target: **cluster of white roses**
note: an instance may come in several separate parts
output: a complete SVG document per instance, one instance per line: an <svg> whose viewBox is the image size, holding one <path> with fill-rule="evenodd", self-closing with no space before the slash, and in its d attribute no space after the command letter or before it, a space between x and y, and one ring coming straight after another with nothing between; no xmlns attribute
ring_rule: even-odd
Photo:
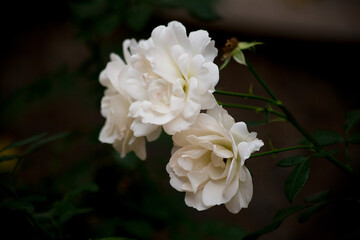
<svg viewBox="0 0 360 240"><path fill-rule="evenodd" d="M133 151L141 159L146 159L146 140L153 141L159 137L162 129L168 134L173 136L174 146L170 160L166 167L171 179L170 184L179 191L186 192L185 203L199 210L207 209L215 205L225 204L226 208L233 213L239 212L241 208L246 208L251 200L253 191L251 175L244 164L253 152L259 150L264 143L256 138L256 133L249 133L244 122L235 123L234 119L217 103L213 95L217 83L219 79L219 69L213 62L217 54L217 50L207 32L202 30L192 32L187 36L186 29L181 23L174 21L165 26L160 26L154 29L149 39L140 41L130 40L123 41L123 49L125 62L117 55L111 53L111 60L100 74L100 82L106 89L101 104L101 113L107 119L99 137L101 142L113 144L114 148L124 157L128 152ZM206 109L206 113L199 112Z"/></svg>

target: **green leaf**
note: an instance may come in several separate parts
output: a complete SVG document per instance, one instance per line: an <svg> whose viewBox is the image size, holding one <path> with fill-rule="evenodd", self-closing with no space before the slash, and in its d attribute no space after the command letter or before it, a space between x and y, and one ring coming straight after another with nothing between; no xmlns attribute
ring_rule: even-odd
<svg viewBox="0 0 360 240"><path fill-rule="evenodd" d="M286 180L285 185L285 192L286 196L290 203L291 201L292 203L293 198L298 194L303 187L307 180L309 175L310 169L310 163L309 159L306 159L296 166L290 174Z"/></svg>
<svg viewBox="0 0 360 240"><path fill-rule="evenodd" d="M232 53L234 60L240 64L247 66L244 54L243 53L239 48L236 48Z"/></svg>
<svg viewBox="0 0 360 240"><path fill-rule="evenodd" d="M330 197L331 193L331 191L330 190L327 190L320 192L310 196L306 197L305 200L307 202L318 202L326 200Z"/></svg>
<svg viewBox="0 0 360 240"><path fill-rule="evenodd" d="M98 185L97 185L93 183L89 183L78 187L73 190L65 195L64 198L64 200L66 200L77 195L82 193L86 191L93 192L97 192L99 189Z"/></svg>
<svg viewBox="0 0 360 240"><path fill-rule="evenodd" d="M299 164L301 162L306 160L307 158L308 157L300 156L293 156L291 157L285 158L281 160L277 163L277 166L282 167L289 167Z"/></svg>
<svg viewBox="0 0 360 240"><path fill-rule="evenodd" d="M304 206L296 205L287 208L281 209L277 212L270 223L264 227L257 231L249 234L244 237L243 240L250 240L258 238L260 235L268 233L273 231L278 228L285 219L289 216L294 214L304 208Z"/></svg>
<svg viewBox="0 0 360 240"><path fill-rule="evenodd" d="M224 62L220 67L219 69L220 71L224 69L228 64L230 62L231 58L226 58Z"/></svg>
<svg viewBox="0 0 360 240"><path fill-rule="evenodd" d="M337 133L333 131L327 130L316 130L312 135L315 140L322 146L326 146L334 144L343 141L343 137ZM311 144L306 140L301 141L306 145L307 145Z"/></svg>
<svg viewBox="0 0 360 240"><path fill-rule="evenodd" d="M358 132L356 133L351 136L347 138L347 142L353 144L360 144L360 132Z"/></svg>
<svg viewBox="0 0 360 240"><path fill-rule="evenodd" d="M23 156L25 156L33 152L39 148L43 145L49 142L57 140L65 137L69 135L69 133L67 132L63 132L65 133L56 134L45 138L39 141L32 144L24 151Z"/></svg>
<svg viewBox="0 0 360 240"><path fill-rule="evenodd" d="M33 214L34 212L34 206L30 203L26 201L19 199L21 200L15 200L4 202L3 201L0 205L0 209L1 208L3 207L11 210L14 211L29 212L27 213Z"/></svg>
<svg viewBox="0 0 360 240"><path fill-rule="evenodd" d="M244 50L252 48L257 45L260 45L264 43L260 42L252 41L254 42L240 42L238 43L238 47L240 50Z"/></svg>
<svg viewBox="0 0 360 240"><path fill-rule="evenodd" d="M354 110L356 111L351 111L346 113L345 118L344 127L346 131L346 133L348 133L350 129L354 127L355 126L360 123L360 110Z"/></svg>
<svg viewBox="0 0 360 240"><path fill-rule="evenodd" d="M0 162L2 162L9 161L14 159L18 159L20 157L17 155L2 155L4 156L0 156Z"/></svg>
<svg viewBox="0 0 360 240"><path fill-rule="evenodd" d="M43 138L48 133L41 133L41 134L30 137L23 140L18 141L14 142L7 146L1 149L0 152L2 152L8 149L15 148L32 143L37 141Z"/></svg>
<svg viewBox="0 0 360 240"><path fill-rule="evenodd" d="M302 212L301 213L298 218L299 223L303 223L309 220L310 217L315 213L323 208L327 203L328 202L319 202L309 207Z"/></svg>

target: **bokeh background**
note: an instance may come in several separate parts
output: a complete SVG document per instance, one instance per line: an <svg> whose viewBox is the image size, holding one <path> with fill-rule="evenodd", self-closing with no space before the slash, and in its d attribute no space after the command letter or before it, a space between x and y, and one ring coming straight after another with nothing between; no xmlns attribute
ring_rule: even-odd
<svg viewBox="0 0 360 240"><path fill-rule="evenodd" d="M144 163L131 154L122 160L111 146L99 142L97 138L104 121L100 114L100 102L104 89L98 82L99 73L105 67L111 52L121 54L123 40L127 38L148 38L153 28L173 20L181 21L189 31L205 29L216 42L219 51L229 37L236 37L241 41L260 41L264 43L253 52L245 52L251 63L273 91L292 112L310 133L318 129L329 129L345 135L343 124L346 112L360 107L358 92L360 44L360 2L356 0L183 0L115 0L65 1L10 1L2 7L1 21L0 96L0 145L4 146L12 142L43 133L49 136L65 133L63 137L45 144L21 161L14 176L17 197L10 196L5 186L9 176L5 173L14 167L15 161L0 162L1 180L5 182L1 189L2 200L7 203L17 199L10 208L0 204L0 235L8 239L93 239L105 237L125 237L133 239L240 239L245 233L255 231L269 223L277 210L290 205L284 194L284 182L291 170L275 166L279 160L296 152L249 159L247 165L253 174L254 194L250 207L233 216L222 205L203 212L188 208L183 201L184 195L171 188L165 166L170 157L171 139L164 134L158 141L147 144L148 158ZM358 218L353 218L360 209L340 202L324 208L305 223L299 224L296 215L289 218L276 230L259 238L261 239L357 239L360 235ZM295 198L295 204L303 202L304 197L331 188L335 197L351 190L346 176L325 159L312 159L309 179L302 192ZM288 123L276 122L265 125L255 125L265 116L247 110L227 109L237 121L246 121L265 143L262 151L270 150L268 137L276 148L298 144L301 137ZM251 84L255 94L266 95L248 69L232 62L220 74L218 89L247 93ZM349 149L354 168L358 172L360 151L355 145ZM254 101L217 96L223 101L259 105ZM21 154L27 147L23 146L5 154ZM219 56L215 63L222 64Z"/></svg>

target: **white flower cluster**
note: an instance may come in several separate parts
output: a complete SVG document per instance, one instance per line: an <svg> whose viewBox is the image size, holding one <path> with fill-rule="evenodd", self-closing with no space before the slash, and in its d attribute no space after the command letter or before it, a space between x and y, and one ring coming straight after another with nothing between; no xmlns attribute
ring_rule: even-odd
<svg viewBox="0 0 360 240"><path fill-rule="evenodd" d="M171 178L170 183L176 190L186 192L185 203L201 211L216 205L224 204L229 211L233 213L239 212L241 208L247 207L252 197L252 181L250 173L244 164L253 152L259 150L264 143L256 138L256 133L249 133L244 122L235 123L234 119L217 103L213 95L217 83L219 79L219 70L213 61L217 54L217 50L207 32L202 30L192 32L187 36L186 29L181 23L174 21L165 26L160 26L154 29L149 39L137 42L133 40L126 40L123 45L125 62L117 55L111 53L111 60L100 74L100 82L106 89L101 104L101 113L107 119L99 137L101 142L113 144L114 148L124 157L128 152L133 151L143 161L146 157L146 140L153 141L159 137L162 129L168 134L173 136L174 145L172 156L166 168ZM206 113L199 112L206 109Z"/></svg>

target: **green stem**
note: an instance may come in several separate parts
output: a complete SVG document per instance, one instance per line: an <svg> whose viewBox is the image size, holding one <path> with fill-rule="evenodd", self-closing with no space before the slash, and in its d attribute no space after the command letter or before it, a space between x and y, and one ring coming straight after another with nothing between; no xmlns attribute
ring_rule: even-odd
<svg viewBox="0 0 360 240"><path fill-rule="evenodd" d="M278 102L275 102L274 100L264 97L256 95L250 94L239 93L226 91L220 90L216 90L214 93L216 94L232 96L241 97L252 99L262 100L263 101L276 105L278 105Z"/></svg>
<svg viewBox="0 0 360 240"><path fill-rule="evenodd" d="M303 149L314 149L314 147L313 146L299 145L300 146L285 147L287 148L275 149L270 151L254 154L251 155L251 158L263 156L270 155L278 153L292 150Z"/></svg>
<svg viewBox="0 0 360 240"><path fill-rule="evenodd" d="M266 109L262 107L258 107L247 105L235 104L229 103L225 103L218 101L219 104L225 107L236 108L246 109L249 110L253 110L257 112L264 112L265 110ZM268 112L275 115L280 117L284 119L286 119L286 116L281 113L274 110L268 109L267 110Z"/></svg>
<svg viewBox="0 0 360 240"><path fill-rule="evenodd" d="M324 153L324 150L320 144L313 137L313 136L308 133L299 123L291 113L281 102L270 89L267 85L260 77L250 63L246 60L246 63L249 69L253 74L255 77L271 97L277 104L278 107L282 110L285 115L285 119L286 119L305 137L308 141L312 143L316 152L320 153ZM330 155L326 156L326 158L335 165L349 175L355 179L352 169L338 160L334 157Z"/></svg>
<svg viewBox="0 0 360 240"><path fill-rule="evenodd" d="M246 63L249 69L255 77L267 92L271 97L271 98L277 102L279 101L275 95L270 89L267 85L257 73L250 63L249 63L247 59L245 58Z"/></svg>

